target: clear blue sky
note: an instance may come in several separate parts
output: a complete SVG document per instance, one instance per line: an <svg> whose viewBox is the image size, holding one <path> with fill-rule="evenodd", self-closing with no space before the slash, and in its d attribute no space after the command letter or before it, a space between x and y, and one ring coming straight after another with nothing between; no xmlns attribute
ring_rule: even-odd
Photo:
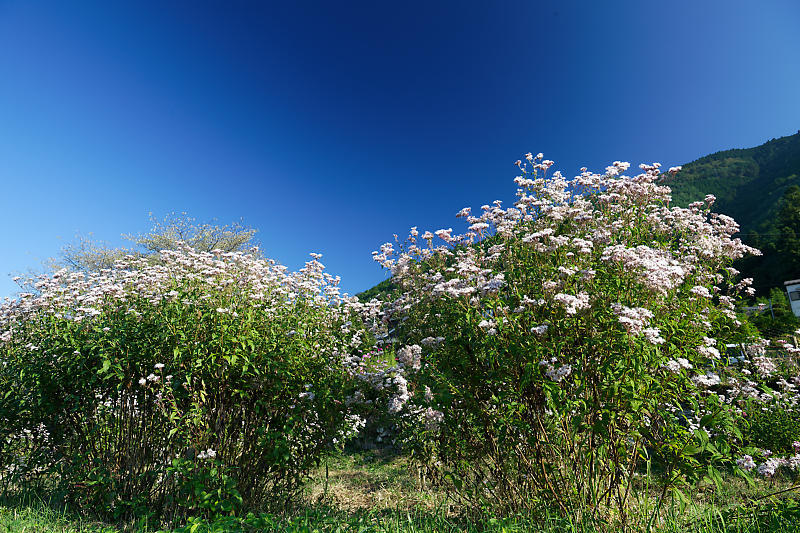
<svg viewBox="0 0 800 533"><path fill-rule="evenodd" d="M570 177L583 165L599 170L616 159L677 165L721 149L752 146L800 130L800 3L795 0L560 1L346 2L197 2L37 2L0 0L0 297L17 291L7 274L39 267L78 232L123 245L120 234L147 231L149 214L186 211L198 219L239 220L257 229L266 254L294 269L302 265L310 251L320 252L331 273L342 275L344 290L357 293L386 277L372 261L371 250L414 225L431 230L458 225L453 216L460 208L514 198L514 161L527 151L542 152Z"/></svg>

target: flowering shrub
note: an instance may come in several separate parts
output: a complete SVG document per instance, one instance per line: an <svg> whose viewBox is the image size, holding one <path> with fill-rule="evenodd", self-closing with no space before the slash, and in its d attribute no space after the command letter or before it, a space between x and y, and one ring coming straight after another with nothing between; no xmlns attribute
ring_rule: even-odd
<svg viewBox="0 0 800 533"><path fill-rule="evenodd" d="M339 295L338 280L325 272L316 255L297 273L246 252L200 253L187 249L161 252L158 264L129 256L112 267L87 275L62 271L36 281L37 294L26 294L0 307L0 461L0 482L6 490L40 485L57 489L84 506L122 516L141 505L156 513L212 513L291 501L308 472L330 448L351 434L358 421L348 415L343 400L353 392L345 364L352 356L371 349L373 338L361 318L365 306Z"/></svg>
<svg viewBox="0 0 800 533"><path fill-rule="evenodd" d="M748 428L745 434L746 443L751 444L757 448L769 450L779 453L787 453L793 451L793 443L800 441L800 413L795 407L787 407L780 402L770 402L765 405L755 401L747 412Z"/></svg>
<svg viewBox="0 0 800 533"><path fill-rule="evenodd" d="M359 444L365 448L386 446L395 444L397 417L397 397L407 393L407 384L402 366L397 364L391 350L379 348L367 353L352 356L349 361L348 369L355 386L354 393L346 398L346 404L354 416L358 416L361 422L359 429Z"/></svg>
<svg viewBox="0 0 800 533"><path fill-rule="evenodd" d="M755 251L732 237L739 227L730 217L710 212L713 195L686 208L670 207L669 189L659 185L659 164L641 166L642 173L634 177L623 176L629 165L617 161L601 175L585 171L570 181L558 173L545 177L553 162L528 154L516 179L518 200L513 208L503 209L500 202L484 206L476 217L468 207L457 213L469 226L465 234L456 236L451 228L421 233L414 227L406 243L386 243L374 255L404 292L390 310L406 345L397 352L408 382L393 408L418 421L411 436L434 478L451 487L459 500L467 505L511 509L553 504L565 512L595 512L615 506L623 516L634 473L647 461L660 465L666 488L706 473L717 476L705 463L730 457L737 439L736 412L713 391L720 379L713 369L721 355L714 339L732 335L739 325L733 308L735 292L749 289L749 280L737 283L730 262Z"/></svg>
<svg viewBox="0 0 800 533"><path fill-rule="evenodd" d="M721 383L718 387L720 396L725 402L731 404L742 415L746 455L737 460L737 464L744 470L769 478L773 477L780 467L785 467L786 472L796 475L800 466L800 369L797 359L800 349L784 340L779 339L774 344L776 348L769 349L771 343L765 340L748 346L735 355L728 358L728 364L723 370Z"/></svg>

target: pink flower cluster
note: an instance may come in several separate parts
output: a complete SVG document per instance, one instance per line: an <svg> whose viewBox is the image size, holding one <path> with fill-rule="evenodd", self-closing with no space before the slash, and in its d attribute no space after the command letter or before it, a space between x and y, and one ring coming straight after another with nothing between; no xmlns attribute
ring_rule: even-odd
<svg viewBox="0 0 800 533"><path fill-rule="evenodd" d="M22 294L17 300L8 300L0 306L0 342L11 342L15 325L34 313L44 313L77 322L91 320L107 311L121 310L136 315L141 302L154 305L173 302L188 306L211 303L219 314L236 317L241 306L255 307L269 313L282 312L296 302L306 302L344 320L349 316L364 315L378 328L379 308L376 303L363 304L339 292L339 278L326 273L317 253L297 273L289 273L285 267L251 253L242 252L208 253L195 251L187 247L177 250L163 250L156 259L130 256L116 262L113 268L87 273L61 270L49 276L43 276L31 281L38 292ZM180 287L194 286L203 290L179 292Z"/></svg>
<svg viewBox="0 0 800 533"><path fill-rule="evenodd" d="M800 452L796 448L795 455L784 457L774 457L769 450L763 450L761 454L765 458L761 464L757 464L751 455L746 455L736 460L736 464L742 469L748 472L754 470L759 475L768 478L773 478L781 467L785 467L796 473L800 468Z"/></svg>

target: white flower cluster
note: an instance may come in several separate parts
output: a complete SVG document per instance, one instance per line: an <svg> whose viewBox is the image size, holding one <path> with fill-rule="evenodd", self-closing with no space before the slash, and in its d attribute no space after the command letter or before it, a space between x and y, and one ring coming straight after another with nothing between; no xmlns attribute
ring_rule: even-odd
<svg viewBox="0 0 800 533"><path fill-rule="evenodd" d="M439 431L440 425L444 418L444 414L440 411L428 407L424 410L424 414L425 426L426 430L434 433Z"/></svg>
<svg viewBox="0 0 800 533"><path fill-rule="evenodd" d="M662 367L671 372L676 373L680 372L682 368L688 370L692 368L691 363L687 359L683 358L676 358L678 359L668 361Z"/></svg>
<svg viewBox="0 0 800 533"><path fill-rule="evenodd" d="M345 419L345 425L337 436L333 438L333 444L336 445L347 442L349 440L357 436L366 425L366 420L361 416L354 414L348 414Z"/></svg>
<svg viewBox="0 0 800 533"><path fill-rule="evenodd" d="M532 327L531 332L535 334L540 336L545 334L547 331L549 327L546 323L541 325Z"/></svg>
<svg viewBox="0 0 800 533"><path fill-rule="evenodd" d="M390 399L388 409L389 413L396 414L401 411L410 398L410 395L407 386L407 380L401 375L399 374L394 377L394 383L397 388L397 394Z"/></svg>
<svg viewBox="0 0 800 533"><path fill-rule="evenodd" d="M552 298L559 303L565 308L567 314L572 315L576 314L579 311L590 308L590 298L588 293L584 292L581 292L576 295L567 294L561 293L557 294Z"/></svg>
<svg viewBox="0 0 800 533"><path fill-rule="evenodd" d="M759 355L752 358L753 363L757 372L763 376L771 376L777 369L775 362L769 357L763 355Z"/></svg>
<svg viewBox="0 0 800 533"><path fill-rule="evenodd" d="M405 366L403 367L416 371L421 369L421 361L422 349L419 345L413 344L413 345L401 347L397 352L396 357L399 362Z"/></svg>
<svg viewBox="0 0 800 533"><path fill-rule="evenodd" d="M601 257L603 261L618 263L625 271L635 273L642 284L654 292L660 294L664 294L678 287L682 282L687 273L687 268L683 265L667 251L654 249L645 245L640 245L633 248L627 248L623 244L609 246L605 248Z"/></svg>
<svg viewBox="0 0 800 533"><path fill-rule="evenodd" d="M418 345L403 346L395 355L399 364L392 366L385 360L373 361L373 354L366 354L362 356L353 356L347 362L349 374L368 386L373 390L385 397L389 397L386 407L387 412L391 414L399 414L411 397L408 387L408 382L404 374L408 370L420 370L422 349ZM372 404L373 400L367 399L361 390L357 390L353 395L345 399L345 405L364 404Z"/></svg>
<svg viewBox="0 0 800 533"><path fill-rule="evenodd" d="M210 448L200 452L197 456L198 460L203 460L214 459L217 455L216 451Z"/></svg>
<svg viewBox="0 0 800 533"><path fill-rule="evenodd" d="M736 464L745 471L749 471L756 467L755 461L753 459L751 455L745 455L741 458L737 459Z"/></svg>
<svg viewBox="0 0 800 533"><path fill-rule="evenodd" d="M704 374L693 376L692 379L699 386L703 388L708 388L720 384L721 380L718 374L714 373L707 373L709 374Z"/></svg>
<svg viewBox="0 0 800 533"><path fill-rule="evenodd" d="M44 275L29 281L39 293L24 293L14 300L6 300L0 307L0 342L11 342L16 323L33 313L42 312L79 322L100 316L106 310L124 310L133 314L141 313L135 303L144 300L154 305L164 301L174 301L178 296L177 286L191 284L205 288L198 301L188 297L180 303L193 306L215 293L223 305L213 306L220 315L236 318L238 313L235 307L237 300L272 313L302 299L324 309L334 316L362 313L375 322L377 303L364 304L339 293L339 279L325 272L317 253L296 273L287 272L287 268L248 252L199 252L185 247L177 250L162 250L156 263L148 259L129 256L116 262L113 268L87 273L61 270L50 276Z"/></svg>
<svg viewBox="0 0 800 533"><path fill-rule="evenodd" d="M716 343L715 339L704 337L704 344L697 348L698 353L708 358L713 359L720 359L720 354L719 350L715 347Z"/></svg>
<svg viewBox="0 0 800 533"><path fill-rule="evenodd" d="M544 360L540 361L539 366L544 368L544 373L551 381L560 382L571 374L573 368L568 364L562 364L556 367L557 362L558 362L556 358L551 358L548 360Z"/></svg>
<svg viewBox="0 0 800 533"><path fill-rule="evenodd" d="M618 315L618 319L628 333L632 335L638 335L643 332L644 327L647 325L649 320L653 318L653 313L648 309L639 307L633 308L624 306L619 303L614 303L611 307L613 312Z"/></svg>
<svg viewBox="0 0 800 533"><path fill-rule="evenodd" d="M796 454L785 457L780 457L774 456L770 450L762 450L761 453L764 459L763 463L757 465L754 459L751 455L746 455L736 460L736 465L748 472L754 470L759 475L768 478L774 477L781 467L787 468L796 473L800 468L800 442L795 442L793 447Z"/></svg>

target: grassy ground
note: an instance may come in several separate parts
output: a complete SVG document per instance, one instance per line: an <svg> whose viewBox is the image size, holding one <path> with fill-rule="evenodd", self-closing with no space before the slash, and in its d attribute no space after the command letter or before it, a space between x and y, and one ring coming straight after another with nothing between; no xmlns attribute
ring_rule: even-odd
<svg viewBox="0 0 800 533"><path fill-rule="evenodd" d="M72 513L54 509L40 502L32 502L27 504L19 504L7 506L0 505L0 533L47 533L51 532L68 533L118 533L118 528L108 525L79 518Z"/></svg>
<svg viewBox="0 0 800 533"><path fill-rule="evenodd" d="M421 486L415 468L407 458L385 450L371 450L341 455L331 459L317 471L308 487L306 501L311 504L323 503L337 509L348 511L414 509L424 509L429 511L446 505L444 495L429 487Z"/></svg>
<svg viewBox="0 0 800 533"><path fill-rule="evenodd" d="M305 506L288 516L266 515L218 521L214 524L197 521L172 531L198 533L206 531L271 531L291 533L334 532L375 533L457 533L578 532L617 531L613 528L573 524L568 517L546 517L535 521L521 517L500 520L489 516L471 520L457 515L442 493L420 484L413 466L407 458L376 450L346 454L330 459L327 465L318 470L307 488ZM706 533L800 533L800 511L788 498L794 492L785 492L777 501L761 500L760 505L752 502L766 494L789 488L788 483L759 484L752 488L741 480L727 479L720 491L709 486L699 488L691 497L692 501L681 508L674 506L666 510L669 514L654 531L677 533L689 532ZM4 501L0 496L0 533L11 532L117 533L121 531L159 531L157 524L129 524L125 526L104 524L81 517L78 509L59 509L56 502L46 503L40 500Z"/></svg>

